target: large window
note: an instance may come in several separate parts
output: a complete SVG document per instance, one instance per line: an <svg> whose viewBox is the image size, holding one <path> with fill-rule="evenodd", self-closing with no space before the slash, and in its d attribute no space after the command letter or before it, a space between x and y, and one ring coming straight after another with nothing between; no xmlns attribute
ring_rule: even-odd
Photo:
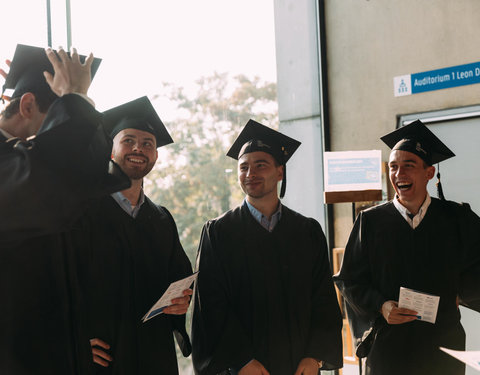
<svg viewBox="0 0 480 375"><path fill-rule="evenodd" d="M231 141L250 117L272 127L278 127L276 96L276 76L273 1L238 0L69 0L50 0L52 47L68 46L66 15L69 3L71 11L70 35L72 43L82 55L92 52L103 60L88 93L96 103L98 110L102 111L144 95L149 96L176 143L160 150L159 162L145 181L145 191L155 202L167 207L175 218L183 245L193 264L203 223L242 201L242 194L236 182L236 163L225 156ZM6 31L0 45L0 63L12 56L17 43L41 46L47 46L47 0L17 0L2 5L2 29ZM182 362L183 373L192 373L188 362Z"/></svg>

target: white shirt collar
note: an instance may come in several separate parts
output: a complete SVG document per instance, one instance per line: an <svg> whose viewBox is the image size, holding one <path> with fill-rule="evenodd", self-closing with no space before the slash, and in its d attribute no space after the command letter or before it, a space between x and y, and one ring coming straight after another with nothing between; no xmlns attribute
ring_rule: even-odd
<svg viewBox="0 0 480 375"><path fill-rule="evenodd" d="M426 197L417 214L411 220L408 214L411 214L406 207L403 206L398 199L397 194L392 202L401 215L403 216L410 226L414 229L418 226L423 219L431 202L431 198L427 191Z"/></svg>
<svg viewBox="0 0 480 375"><path fill-rule="evenodd" d="M2 136L4 136L8 139L13 138L15 137L4 130L0 128L0 133L4 135Z"/></svg>

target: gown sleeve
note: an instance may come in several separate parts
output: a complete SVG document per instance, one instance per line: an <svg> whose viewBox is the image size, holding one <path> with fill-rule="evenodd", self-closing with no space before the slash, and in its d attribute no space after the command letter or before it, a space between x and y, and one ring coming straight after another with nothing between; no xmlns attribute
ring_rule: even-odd
<svg viewBox="0 0 480 375"><path fill-rule="evenodd" d="M305 357L310 357L324 361L323 370L328 370L341 368L343 363L342 340L342 327L343 323L333 284L327 250L327 245L325 237L319 223L312 219L313 225L312 233L314 242L318 248L318 255L315 261L313 277L312 314L312 318L309 343Z"/></svg>
<svg viewBox="0 0 480 375"><path fill-rule="evenodd" d="M461 269L459 295L461 304L466 307L474 310L480 313L480 218L470 209L469 205L463 204L459 206L459 211L460 218L459 223L462 236L463 256Z"/></svg>
<svg viewBox="0 0 480 375"><path fill-rule="evenodd" d="M200 375L217 374L229 368L240 369L253 358L253 352L250 341L232 307L230 294L226 288L228 284L225 270L222 266L219 255L221 249L216 246L214 222L209 222L203 227L197 259L197 268L199 272L196 286L192 326L192 337L193 349L192 356L195 373Z"/></svg>
<svg viewBox="0 0 480 375"><path fill-rule="evenodd" d="M12 139L0 145L0 221L0 243L8 243L63 230L80 215L86 202L103 194L110 193L129 186L128 178L121 173L119 179L109 179L109 165L112 143L100 125L103 117L86 101L78 95L70 94L56 100L49 110L38 134L29 141L23 141Z"/></svg>
<svg viewBox="0 0 480 375"><path fill-rule="evenodd" d="M176 225L172 216L168 210L164 207L162 208L168 216L173 229L174 236L173 241L173 251L169 266L170 283L186 277L192 274L192 268L189 260L180 242ZM181 315L169 315L173 328L173 332L179 347L186 358L191 354L192 348L191 342L186 330L186 314Z"/></svg>
<svg viewBox="0 0 480 375"><path fill-rule="evenodd" d="M358 216L355 222L347 243L341 268L339 273L334 276L334 281L349 305L351 306L355 314L365 320L373 321L379 316L381 307L386 300L379 291L372 286L372 277L370 269L370 258L367 238L368 234L367 227L367 217L362 211Z"/></svg>

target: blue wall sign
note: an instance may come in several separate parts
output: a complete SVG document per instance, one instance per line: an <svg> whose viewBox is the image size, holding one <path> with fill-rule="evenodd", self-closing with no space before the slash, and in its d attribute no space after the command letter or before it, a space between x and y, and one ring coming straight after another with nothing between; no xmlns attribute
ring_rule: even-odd
<svg viewBox="0 0 480 375"><path fill-rule="evenodd" d="M394 77L394 96L402 96L443 89L454 87L480 83L480 62L472 63L423 72Z"/></svg>

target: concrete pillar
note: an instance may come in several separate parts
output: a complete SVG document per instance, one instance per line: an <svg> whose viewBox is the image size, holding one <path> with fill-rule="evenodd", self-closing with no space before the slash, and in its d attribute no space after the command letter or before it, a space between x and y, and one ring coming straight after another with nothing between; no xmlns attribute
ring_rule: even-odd
<svg viewBox="0 0 480 375"><path fill-rule="evenodd" d="M277 76L280 131L302 142L300 147L287 165L287 190L283 202L288 206L304 215L318 219L325 231L325 210L323 196L323 156L321 117L320 82L316 2L311 0L274 0Z"/></svg>

